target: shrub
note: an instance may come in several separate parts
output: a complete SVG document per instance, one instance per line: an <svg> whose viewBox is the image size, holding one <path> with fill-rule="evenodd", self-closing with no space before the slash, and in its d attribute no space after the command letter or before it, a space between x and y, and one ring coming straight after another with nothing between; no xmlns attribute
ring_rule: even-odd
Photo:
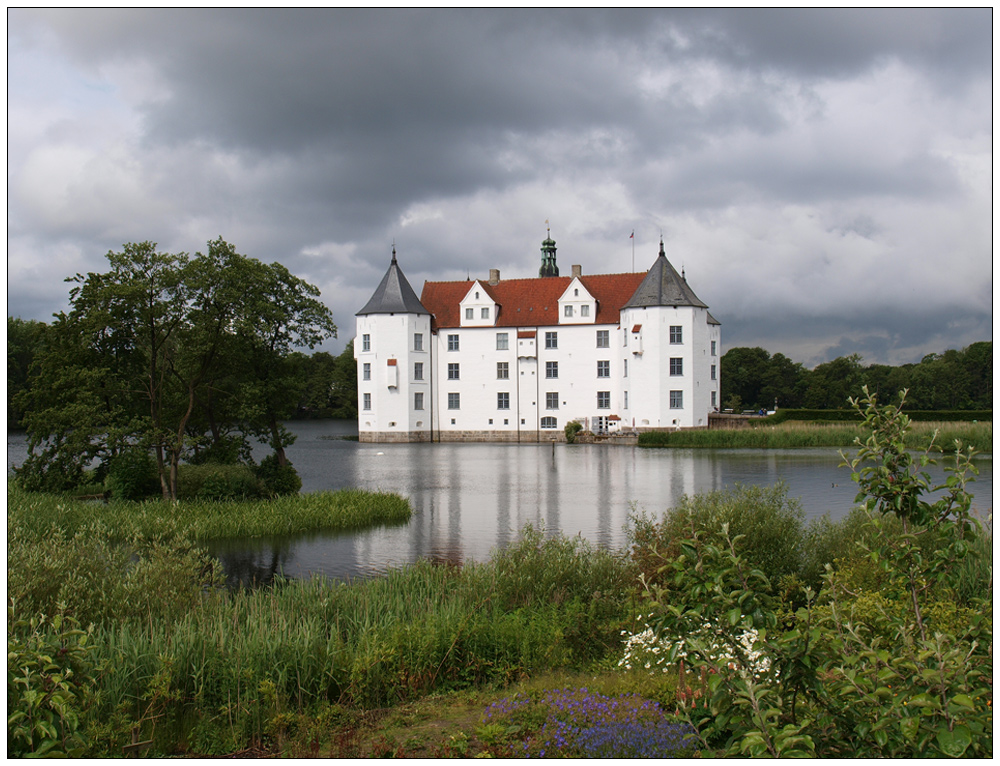
<svg viewBox="0 0 1000 766"><path fill-rule="evenodd" d="M582 424L577 421L570 421L565 425L564 430L566 442L570 444L575 443L577 433L579 433L583 428Z"/></svg>
<svg viewBox="0 0 1000 766"><path fill-rule="evenodd" d="M206 463L198 465L185 465L181 467L178 478L178 499L195 499L211 501L258 498L266 494L263 486L248 466L242 464L228 465Z"/></svg>
<svg viewBox="0 0 1000 766"><path fill-rule="evenodd" d="M124 500L138 500L157 494L159 487L159 474L154 460L147 450L137 447L133 447L122 451L110 461L107 470L106 486L114 498Z"/></svg>
<svg viewBox="0 0 1000 766"><path fill-rule="evenodd" d="M271 494L278 495L288 495L298 493L302 485L301 479L291 463L287 463L283 466L279 464L276 454L271 454L264 458L255 471L256 475Z"/></svg>
<svg viewBox="0 0 1000 766"><path fill-rule="evenodd" d="M682 698L683 711L698 731L700 744L728 756L925 757L992 756L992 602L973 598L971 609L953 608L940 596L956 590L956 563L976 554L976 539L983 534L969 512L972 498L966 489L974 451L958 449L944 485L932 487L924 468L933 462L927 453L915 456L904 447L909 420L896 406L879 407L865 390L864 407L854 401L871 436L859 442L857 456L847 460L870 522L858 546L875 569L844 566L827 572L821 594L805 589L803 606L792 615L783 614L764 573L752 567L743 553L743 538L724 526L721 536L698 530L680 544L681 555L670 562L647 592L655 611L654 629L676 647L682 637L689 667L702 679L699 697ZM774 672L762 677L754 673L753 661L766 656ZM758 631L751 647L742 646L739 639L753 629ZM715 644L729 649L721 662ZM925 498L931 492L939 493L933 503Z"/></svg>
<svg viewBox="0 0 1000 766"><path fill-rule="evenodd" d="M708 540L722 540L723 528L728 526L730 536L742 536L742 550L748 562L765 573L775 585L783 576L797 574L800 570L805 536L803 526L804 513L798 499L789 497L787 487L780 483L773 487L765 487L738 485L732 488L690 497L685 495L659 522L644 516L633 516L629 533L633 558L639 566L646 582L658 582L658 573L665 560L676 558L681 552L680 543L695 533L704 534Z"/></svg>
<svg viewBox="0 0 1000 766"><path fill-rule="evenodd" d="M80 757L86 752L88 741L84 734L84 713L87 709L93 682L89 633L80 630L76 620L58 613L50 618L42 615L26 621L12 605L8 607L8 757Z"/></svg>

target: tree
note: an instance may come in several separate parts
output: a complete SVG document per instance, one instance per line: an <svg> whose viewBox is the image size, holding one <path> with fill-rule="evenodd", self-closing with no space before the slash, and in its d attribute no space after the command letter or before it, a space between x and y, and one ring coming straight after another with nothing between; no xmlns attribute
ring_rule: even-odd
<svg viewBox="0 0 1000 766"><path fill-rule="evenodd" d="M105 463L126 447L153 450L164 499L176 499L179 462L199 445L218 444L234 431L255 436L266 430L280 460L288 440L276 422L282 415L282 386L288 383L287 355L293 346L312 346L336 332L329 310L318 300L318 290L277 264L267 265L237 253L234 247L220 238L208 243L208 254L171 254L158 252L153 242L127 243L121 252L108 254L110 271L71 277L70 312L57 315L49 347L38 361L31 398L25 398L30 442L25 474L34 476L38 485L51 487L77 481L84 466L97 459Z"/></svg>
<svg viewBox="0 0 1000 766"><path fill-rule="evenodd" d="M44 348L48 326L44 322L7 317L8 382L7 386L8 404L8 427L22 427L24 412L14 403L22 393L28 389L30 369L37 354Z"/></svg>

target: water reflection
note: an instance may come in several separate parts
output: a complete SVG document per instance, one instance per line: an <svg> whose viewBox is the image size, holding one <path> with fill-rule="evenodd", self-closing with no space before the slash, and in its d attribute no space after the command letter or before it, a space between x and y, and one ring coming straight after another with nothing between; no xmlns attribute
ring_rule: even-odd
<svg viewBox="0 0 1000 766"><path fill-rule="evenodd" d="M226 542L213 547L231 574L244 582L266 581L279 571L290 577L306 577L313 573L342 578L369 576L423 557L450 564L487 559L494 548L506 546L529 523L547 534L579 535L602 547L621 548L627 544L626 523L633 510L658 515L675 504L680 497L741 484L770 486L784 480L791 496L799 498L808 518L828 513L835 519L844 516L853 505L856 490L835 449L777 450L651 450L593 445L532 445L477 444L361 444L341 438L357 431L352 423L302 422L289 424L298 437L287 453L303 479L303 492L355 486L397 492L409 498L415 514L407 526L369 530L344 536L317 535ZM980 476L971 487L978 510L992 509L992 457L979 459ZM8 437L8 465L23 460L27 444ZM939 466L933 475L939 479L944 475Z"/></svg>

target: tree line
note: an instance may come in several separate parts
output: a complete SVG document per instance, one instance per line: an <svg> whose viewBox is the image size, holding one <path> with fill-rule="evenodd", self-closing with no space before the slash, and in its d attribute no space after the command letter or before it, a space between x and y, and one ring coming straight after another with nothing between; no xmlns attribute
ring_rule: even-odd
<svg viewBox="0 0 1000 766"><path fill-rule="evenodd" d="M721 400L725 409L772 409L776 406L784 408L832 409L846 408L848 397L853 396L865 385L883 401L889 401L904 389L908 389L907 402L911 410L961 410L992 409L992 341L975 342L962 350L948 350L941 354L927 354L920 362L896 366L877 364L864 365L860 354L840 357L810 370L779 353L771 355L761 347L738 347L729 350L720 360Z"/></svg>
<svg viewBox="0 0 1000 766"><path fill-rule="evenodd" d="M267 264L239 253L221 238L209 242L205 253L163 253L151 242L127 243L120 252L107 253L108 271L70 276L70 311L57 313L50 324L8 317L8 424L24 427L29 434L29 458L17 471L28 488L59 490L77 485L90 467L107 472L116 462L140 456L153 459L163 498L177 499L177 468L183 462L251 462L251 440L269 444L273 453L266 459L272 471L290 470L284 449L295 439L281 422L309 413L356 417L356 372L351 345L340 355L302 353L337 335L331 312L319 298L319 290L277 263Z"/></svg>

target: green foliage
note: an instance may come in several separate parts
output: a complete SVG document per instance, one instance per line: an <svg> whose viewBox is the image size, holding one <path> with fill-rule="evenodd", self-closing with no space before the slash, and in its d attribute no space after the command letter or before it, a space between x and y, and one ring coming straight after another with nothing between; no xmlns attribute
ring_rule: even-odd
<svg viewBox="0 0 1000 766"><path fill-rule="evenodd" d="M107 471L106 485L112 497L122 500L138 500L154 495L159 491L158 474L155 463L148 450L132 447L121 452L111 459Z"/></svg>
<svg viewBox="0 0 1000 766"><path fill-rule="evenodd" d="M933 462L928 453L914 457L904 446L909 420L894 406L879 407L866 391L864 406L856 402L871 436L858 442L858 454L849 460L869 522L852 553L827 570L820 594L807 587L793 613L774 594L773 584L751 561L745 538L724 525L721 535L697 529L679 544L680 555L665 560L657 578L647 586L656 630L676 647L683 645L697 692L680 695L687 718L696 726L702 746L723 756L915 757L992 756L992 598L991 583L959 606L957 563L984 553L982 529L969 513L972 497L967 491L973 451L958 448L944 484L933 488L924 469ZM832 550L827 532L819 534L826 542L815 547ZM740 636L754 635L751 646L741 645ZM718 646L726 646L725 660L719 660ZM761 673L760 658L767 658L767 670Z"/></svg>
<svg viewBox="0 0 1000 766"><path fill-rule="evenodd" d="M896 367L875 364L864 366L859 354L837 358L809 370L779 354L770 355L763 348L731 348L720 360L721 399L726 407L738 412L743 407L772 409L776 403L779 408L808 408L826 410L838 410L846 406L850 394L864 385L875 395L890 394L908 388L910 405L916 410L947 411L989 410L992 406L992 341L976 342L961 350L948 350L941 354L928 354L917 364L906 364ZM963 418L949 416L933 418L939 420L957 420ZM854 416L853 410L844 410L845 416ZM991 419L991 414L977 419Z"/></svg>
<svg viewBox="0 0 1000 766"><path fill-rule="evenodd" d="M582 430L583 426L577 421L570 421L565 425L564 430L566 442L570 444L575 443L577 433Z"/></svg>
<svg viewBox="0 0 1000 766"><path fill-rule="evenodd" d="M272 454L264 458L256 469L255 473L269 493L276 495L288 495L298 493L302 485L301 479L297 472L291 464L280 465L276 455Z"/></svg>
<svg viewBox="0 0 1000 766"><path fill-rule="evenodd" d="M127 243L120 252L108 252L108 272L71 276L70 312L59 314L32 358L29 377L14 401L29 433L29 457L20 474L25 488L57 492L80 482L82 470L96 459L102 462L134 444L148 445L155 457L162 493L166 499L178 499L177 474L182 459L231 463L238 457L247 463L246 437L266 438L279 454L291 440L278 421L294 414L298 381L292 348L311 348L337 332L330 312L318 297L319 291L278 264L265 264L242 255L221 238L209 242L206 254L161 253L153 242ZM22 369L21 354L8 347L9 375Z"/></svg>
<svg viewBox="0 0 1000 766"><path fill-rule="evenodd" d="M799 573L803 557L804 535L803 526L804 514L799 500L789 497L787 488L783 483L773 487L741 486L695 496L685 496L659 521L643 516L633 516L630 532L633 559L637 561L646 583L659 582L658 571L665 559L673 559L680 555L682 542L695 533L717 544L724 542L726 533L741 537L744 555L752 568L763 570L775 587L782 577Z"/></svg>
<svg viewBox="0 0 1000 766"><path fill-rule="evenodd" d="M251 499L263 497L267 492L250 467L242 464L223 465L207 463L196 465L181 465L178 481L178 498L184 500L198 499L204 501Z"/></svg>
<svg viewBox="0 0 1000 766"><path fill-rule="evenodd" d="M85 733L85 715L92 698L94 680L93 653L90 633L80 630L76 621L58 611L50 618L43 614L29 619L23 618L25 611L11 603L8 607L8 640L7 721L8 757L78 757L85 754L89 743Z"/></svg>

